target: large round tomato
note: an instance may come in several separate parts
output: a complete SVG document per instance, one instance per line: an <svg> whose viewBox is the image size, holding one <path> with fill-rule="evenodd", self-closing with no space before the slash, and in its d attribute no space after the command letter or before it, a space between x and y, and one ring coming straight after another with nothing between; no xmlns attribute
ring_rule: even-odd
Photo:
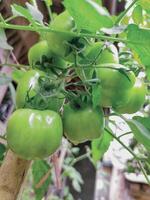
<svg viewBox="0 0 150 200"><path fill-rule="evenodd" d="M128 98L128 100L125 104L119 105L115 107L114 108L114 109L116 112L124 114L125 113L131 114L136 112L140 110L140 109L143 105L145 101L145 97L146 95L147 89L144 83L144 82L139 79L137 79L134 86L133 87L127 94Z"/></svg>
<svg viewBox="0 0 150 200"><path fill-rule="evenodd" d="M17 87L16 96L16 104L17 108L30 107L27 101L36 95L40 88L39 82L39 78L45 76L45 73L41 71L33 70L29 70L31 71L26 72L22 79L20 81ZM63 103L64 99L64 95L61 93L60 93L55 96L46 98L46 102L41 101L43 102L40 103L44 103L44 107L47 109L53 110L58 112L60 109ZM40 95L38 95L37 98L40 98ZM41 106L43 106L42 104Z"/></svg>
<svg viewBox="0 0 150 200"><path fill-rule="evenodd" d="M127 94L128 90L132 88L135 82L135 76L133 72L131 71L123 71L119 69L114 69L113 67L109 66L109 68L107 67L96 69L96 73L101 82L101 97L100 102L101 106L106 107L110 107L114 105L115 106L126 103L127 99Z"/></svg>
<svg viewBox="0 0 150 200"><path fill-rule="evenodd" d="M60 145L61 143L63 130L62 126L62 122L60 117L56 112L47 110L43 111L28 109L21 109L16 111L15 111L10 118L8 122L7 131L7 138L8 144L11 150L17 154L19 156L25 159L30 160L38 158L42 159L54 153Z"/></svg>
<svg viewBox="0 0 150 200"><path fill-rule="evenodd" d="M45 34L45 37L48 43L50 50L55 54L59 56L64 57L66 56L69 50L69 46L68 46L67 42L72 40L73 38L74 37L69 35L71 34L62 33L50 32ZM64 12L57 16L55 18L51 23L50 26L51 29L61 31L63 32L67 31L71 31L74 27L74 23L73 19L66 10Z"/></svg>
<svg viewBox="0 0 150 200"><path fill-rule="evenodd" d="M104 119L102 110L98 109L94 109L90 106L87 106L79 109L73 108L69 105L66 105L64 109L63 118L64 132L66 136L72 143L76 144L80 143L100 137L101 133L102 134L104 126Z"/></svg>
<svg viewBox="0 0 150 200"><path fill-rule="evenodd" d="M85 65L84 66L83 68L76 67L76 71L79 77L83 80L87 79L91 79L94 71L95 70L94 65L105 64L110 63L117 64L119 63L118 52L116 47L112 44L109 44L111 45L104 49L104 44L101 42L95 42L97 43L92 43L89 45L87 45L87 47L84 52L84 58L82 59L80 59L80 63Z"/></svg>

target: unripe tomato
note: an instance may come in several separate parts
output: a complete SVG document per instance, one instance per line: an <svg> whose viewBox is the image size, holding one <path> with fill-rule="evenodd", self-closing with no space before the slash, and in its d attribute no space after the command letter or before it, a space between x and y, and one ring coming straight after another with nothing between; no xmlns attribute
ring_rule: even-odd
<svg viewBox="0 0 150 200"><path fill-rule="evenodd" d="M67 68L67 62L61 58L53 54L49 47L49 46L46 40L44 40L35 44L29 49L28 56L29 65L33 68L36 68L40 70L46 71L50 73L50 65L52 65L54 69L55 68L63 68L61 69Z"/></svg>
<svg viewBox="0 0 150 200"><path fill-rule="evenodd" d="M86 63L87 65L87 67L81 68L77 68L76 71L79 77L83 80L92 78L92 75L94 71L94 67L91 66L95 64L97 64L95 65L111 63L116 64L114 63L118 64L119 62L118 52L116 47L112 44L108 47L103 50L103 43L101 42L97 42L90 45L88 45L84 53L84 59L80 60L80 63L85 65Z"/></svg>
<svg viewBox="0 0 150 200"><path fill-rule="evenodd" d="M90 106L88 106L78 109L72 108L70 105L66 105L65 109L64 107L63 119L64 131L66 136L71 142L75 144L82 143L86 141L94 139L100 137L101 133L102 134L104 126L104 118L102 110L94 109Z"/></svg>
<svg viewBox="0 0 150 200"><path fill-rule="evenodd" d="M69 46L65 43L67 43L67 41L71 41L73 38L73 36L69 36L71 35L64 33L60 33L50 32L45 34L45 37L48 43L50 50L55 54L59 56L64 57L66 56L69 50ZM74 27L74 23L73 19L69 14L67 11L65 11L63 12L54 18L55 19L51 22L50 27L51 29L61 31L71 31Z"/></svg>
<svg viewBox="0 0 150 200"><path fill-rule="evenodd" d="M140 110L140 109L143 105L145 101L145 97L146 95L147 89L143 81L139 79L137 79L132 89L131 88L127 94L128 98L128 101L126 103L116 107L114 107L114 109L117 113L126 114L124 113L130 114L134 113Z"/></svg>
<svg viewBox="0 0 150 200"><path fill-rule="evenodd" d="M48 46L48 44L46 40L42 41L41 41L35 44L29 49L28 56L29 65L35 67L38 63L38 65L41 64L42 64L42 59L47 59L45 58L49 59L53 56L52 55Z"/></svg>
<svg viewBox="0 0 150 200"><path fill-rule="evenodd" d="M98 78L100 79L102 88L100 92L101 92L101 94L100 105L104 107L110 107L113 105L117 106L118 105L123 104L127 101L127 97L126 92L127 94L128 90L132 88L135 82L135 76L133 72L131 71L122 72L122 71L116 69L105 67L104 68L100 68L96 69L96 73Z"/></svg>
<svg viewBox="0 0 150 200"><path fill-rule="evenodd" d="M101 42L97 42L95 43L94 43L88 46L84 54L85 54L85 61L88 62L93 62L95 59L95 63L98 64L114 63L118 64L119 62L118 52L116 47L112 44L111 44L105 48L103 50L103 45L105 45Z"/></svg>
<svg viewBox="0 0 150 200"><path fill-rule="evenodd" d="M39 158L41 159L49 156L55 152L59 147L61 143L63 130L62 126L62 122L60 117L56 112L47 110L42 111L29 109L19 109L21 110L16 110L9 119L7 129L7 141L10 148L15 153L22 158L29 160Z"/></svg>
<svg viewBox="0 0 150 200"><path fill-rule="evenodd" d="M39 77L44 77L45 75L45 73L41 71L33 70L28 70L30 71L26 72L22 79L20 81L17 87L16 94L16 104L17 108L19 108L28 107L28 103L26 106L27 95L31 98L35 96L37 91L38 91L40 86L39 85ZM60 93L60 94L57 95L57 97L51 97L47 98L47 109L53 110L58 112L60 109L63 103L64 99L64 95Z"/></svg>

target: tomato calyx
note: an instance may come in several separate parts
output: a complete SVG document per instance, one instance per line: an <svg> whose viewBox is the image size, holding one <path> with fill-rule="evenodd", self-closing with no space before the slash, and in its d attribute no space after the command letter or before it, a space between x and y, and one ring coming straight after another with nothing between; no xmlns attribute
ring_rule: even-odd
<svg viewBox="0 0 150 200"><path fill-rule="evenodd" d="M25 99L25 103L24 107L25 107L33 109L44 110L49 108L49 104L58 100L62 100L62 104L65 97L62 92L63 90L64 84L62 80L49 78L48 76L40 76L38 79L38 86L36 90L35 89L35 93L34 97L32 94L30 97L30 90L33 88L29 88L29 91L28 89L27 94Z"/></svg>

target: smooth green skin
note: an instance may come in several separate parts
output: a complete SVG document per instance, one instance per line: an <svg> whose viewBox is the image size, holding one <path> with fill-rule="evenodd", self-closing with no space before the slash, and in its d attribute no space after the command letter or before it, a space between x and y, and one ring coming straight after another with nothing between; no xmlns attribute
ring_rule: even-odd
<svg viewBox="0 0 150 200"><path fill-rule="evenodd" d="M106 67L107 68L102 68L96 69L97 77L100 79L102 88L101 90L101 94L100 105L104 107L108 107L121 105L127 102L128 98L127 93L128 95L128 92L133 86L135 82L135 77L134 73L130 71L126 72L126 75L115 69L108 68Z"/></svg>
<svg viewBox="0 0 150 200"><path fill-rule="evenodd" d="M20 81L17 87L16 94L16 104L17 108L24 108L25 106L27 94L29 91L29 96L30 98L36 95L36 91L38 88L38 80L40 76L45 76L45 73L41 71L35 70L31 70L27 72L26 72L22 79ZM58 96L58 98L54 97L50 97L48 100L48 107L47 109L53 110L57 112L59 111L63 103L64 99L64 95L60 93Z"/></svg>
<svg viewBox="0 0 150 200"><path fill-rule="evenodd" d="M62 57L65 57L68 52L69 48L69 46L64 43L73 39L73 36L67 35L69 34L61 33L56 33L50 32L45 34L45 39L47 40L50 50L55 54ZM73 19L69 14L67 11L65 11L63 12L54 18L54 19L50 25L50 28L55 30L64 31L71 31L74 27L74 23Z"/></svg>
<svg viewBox="0 0 150 200"><path fill-rule="evenodd" d="M42 41L41 41L35 44L29 49L28 56L29 65L35 67L36 63L36 62L40 62L42 60L42 56L44 55L49 58L53 57L52 56L52 55L47 42L48 41L44 40Z"/></svg>
<svg viewBox="0 0 150 200"><path fill-rule="evenodd" d="M61 143L62 137L63 132L62 121L60 117L56 112L47 110L42 111L29 109L21 109L15 111L10 118L8 122L7 131L7 141L10 148L10 149L23 159L30 160L39 158L42 159L51 155L58 149Z"/></svg>
<svg viewBox="0 0 150 200"><path fill-rule="evenodd" d="M85 59L81 60L80 63L83 64L91 64L91 66L88 66L82 70L81 68L77 68L76 72L82 80L89 79L91 79L93 74L94 68L92 68L92 64L94 64L96 63L96 65L109 63L118 64L119 62L118 53L117 48L113 45L111 44L109 47L105 48L101 53L102 46L103 48L103 43L101 42L97 42L88 46L84 53L84 55ZM94 60L95 62L93 62Z"/></svg>
<svg viewBox="0 0 150 200"><path fill-rule="evenodd" d="M124 104L117 107L115 107L113 108L115 112L122 114L131 114L136 112L140 110L140 109L143 105L145 101L145 97L147 92L147 89L143 81L139 79L137 79L135 84L131 90L130 89L127 95L128 95L128 101Z"/></svg>
<svg viewBox="0 0 150 200"><path fill-rule="evenodd" d="M84 108L78 109L79 110L71 108L69 105L66 105L64 109L63 118L64 131L65 135L72 143L77 144L82 143L86 141L96 139L94 138L99 138L103 131L104 125L104 118L102 110L93 109L93 108L89 106Z"/></svg>
<svg viewBox="0 0 150 200"><path fill-rule="evenodd" d="M46 40L42 40L44 41L41 41L33 45L30 49L28 53L28 57L29 65L35 68L36 67L36 63L39 62L42 64L42 57L45 56L49 59L52 60L52 63L49 64L52 64L57 67L62 68L62 69L67 68L67 64L66 61L59 57L55 55L53 55L52 51L50 49L48 44ZM42 70L42 66L41 66L40 70Z"/></svg>
<svg viewBox="0 0 150 200"><path fill-rule="evenodd" d="M32 97L36 94L36 90L38 89L38 80L40 76L44 76L45 74L44 72L35 70L31 70L27 71L23 77L19 82L18 87L17 85L16 96L16 104L17 108L23 108L25 106L25 102L28 90L29 92L29 96Z"/></svg>

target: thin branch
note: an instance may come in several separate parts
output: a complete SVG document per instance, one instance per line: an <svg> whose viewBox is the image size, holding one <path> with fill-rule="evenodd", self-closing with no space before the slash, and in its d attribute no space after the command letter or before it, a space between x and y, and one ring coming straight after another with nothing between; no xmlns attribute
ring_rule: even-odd
<svg viewBox="0 0 150 200"><path fill-rule="evenodd" d="M128 8L124 10L125 11L121 13L118 17L115 23L115 25L118 25L124 17L128 12L134 5L138 0L134 0L129 6Z"/></svg>
<svg viewBox="0 0 150 200"><path fill-rule="evenodd" d="M140 158L135 154L134 153L129 147L128 147L116 136L107 128L104 129L115 139L130 153L136 160L144 176L147 181L147 182L150 186L150 181L145 170L142 165Z"/></svg>
<svg viewBox="0 0 150 200"><path fill-rule="evenodd" d="M50 21L53 21L53 18L52 11L49 5L48 6L48 1L46 0L44 0L46 7L47 8L50 19Z"/></svg>
<svg viewBox="0 0 150 200"><path fill-rule="evenodd" d="M81 33L77 32L63 31L59 30L55 30L50 28L46 26L42 27L44 26L39 26L35 27L31 26L18 25L10 24L6 24L1 22L0 24L0 28L9 29L19 30L30 31L41 33L39 32L50 32L63 34L67 34L73 37L80 37L84 38L85 37L99 39L117 42L122 42L126 43L130 42L132 43L136 43L138 42L132 41L127 41L129 40L114 37L106 36L98 34ZM139 41L138 43L140 43Z"/></svg>

